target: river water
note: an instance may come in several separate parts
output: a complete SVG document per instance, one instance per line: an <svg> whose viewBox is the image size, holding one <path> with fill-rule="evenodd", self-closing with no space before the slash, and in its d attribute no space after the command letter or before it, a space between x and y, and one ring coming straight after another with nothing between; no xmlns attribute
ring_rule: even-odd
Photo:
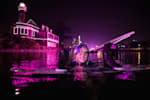
<svg viewBox="0 0 150 100"><path fill-rule="evenodd" d="M101 71L96 71L91 74L84 72L79 73L69 72L68 74L65 64L70 63L73 58L69 55L62 56L57 50L50 50L46 52L29 51L19 52L0 52L0 64L1 68L0 73L1 71L2 88L6 89L8 87L8 96L48 96L56 98L60 96L63 98L68 98L71 96L74 98L81 98L90 100L94 100L107 99L111 94L111 98L120 98L117 96L122 96L127 95L124 97L141 97L145 96L149 90L150 84L150 77L149 79L150 73L150 51L132 52L122 52L122 51L118 53L118 60L121 64L128 65L132 66L133 70L123 71L115 71L111 70ZM102 54L99 52L95 54L90 54L89 58L92 62L97 63L98 66L103 69L104 68L103 63ZM76 81L76 76L81 77ZM7 82L9 86L6 86Z"/></svg>

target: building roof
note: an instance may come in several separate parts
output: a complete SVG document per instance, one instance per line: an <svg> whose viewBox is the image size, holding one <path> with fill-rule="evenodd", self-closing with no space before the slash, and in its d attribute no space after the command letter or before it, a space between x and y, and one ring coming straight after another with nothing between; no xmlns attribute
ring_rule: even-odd
<svg viewBox="0 0 150 100"><path fill-rule="evenodd" d="M29 19L26 23L39 27L35 21L31 19Z"/></svg>

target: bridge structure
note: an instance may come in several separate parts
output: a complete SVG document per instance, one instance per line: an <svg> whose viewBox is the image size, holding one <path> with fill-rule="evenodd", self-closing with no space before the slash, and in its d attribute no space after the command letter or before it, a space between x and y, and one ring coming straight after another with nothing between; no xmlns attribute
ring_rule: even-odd
<svg viewBox="0 0 150 100"><path fill-rule="evenodd" d="M105 44L111 43L116 44L122 41L123 40L124 40L130 37L135 34L135 31L131 31L131 32L126 33L122 35L111 40L107 41L102 44L98 46L94 49L90 50L93 51L94 51L94 52L102 50Z"/></svg>

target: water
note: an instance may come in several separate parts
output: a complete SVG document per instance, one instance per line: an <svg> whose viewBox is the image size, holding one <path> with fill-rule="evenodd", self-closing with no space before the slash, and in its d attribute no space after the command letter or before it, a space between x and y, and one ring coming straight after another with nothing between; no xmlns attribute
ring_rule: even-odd
<svg viewBox="0 0 150 100"><path fill-rule="evenodd" d="M118 55L118 59L120 60L122 64L127 64L142 65L149 65L150 63L150 51L119 51Z"/></svg>
<svg viewBox="0 0 150 100"><path fill-rule="evenodd" d="M124 52L120 52L118 55L119 59L122 64L128 64L132 65L132 67L136 68L140 68L142 65L142 68L146 68L146 70L144 69L137 70L135 69L131 71L114 71L110 70L102 71L96 71L92 73L88 73L84 71L73 73L66 70L67 66L64 66L65 63L71 61L64 57L59 57L60 53L56 50L51 50L47 52L35 52L29 51L31 52L0 52L1 78L3 82L1 86L5 89L7 88L5 80L8 80L8 96L48 96L57 98L57 97L61 96L62 98L66 98L70 96L77 99L80 98L91 100L108 99L111 94L111 98L119 98L118 95L122 96L126 95L126 97L134 96L138 97L142 97L147 94L146 90L149 90L150 78L149 79L150 73L150 67L149 56L150 52L141 52L141 57L139 62L136 57L139 57L139 53L135 52L130 53ZM90 60L98 64L99 67L104 68L103 64L102 53L96 54L90 54ZM129 59L135 57L135 63ZM77 67L77 70L82 70L82 68ZM72 58L68 55L69 59ZM64 62L61 65L60 62ZM75 79L80 78L77 80Z"/></svg>

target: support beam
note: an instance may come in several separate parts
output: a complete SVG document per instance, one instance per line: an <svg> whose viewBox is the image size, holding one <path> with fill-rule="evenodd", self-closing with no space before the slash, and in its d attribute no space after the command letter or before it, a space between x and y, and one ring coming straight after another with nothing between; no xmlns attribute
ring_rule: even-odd
<svg viewBox="0 0 150 100"><path fill-rule="evenodd" d="M110 43L116 44L122 41L123 40L124 40L135 34L135 31L130 31L132 32L129 32L125 34L113 39L102 44L92 51L96 51L99 50L103 48L105 44Z"/></svg>

